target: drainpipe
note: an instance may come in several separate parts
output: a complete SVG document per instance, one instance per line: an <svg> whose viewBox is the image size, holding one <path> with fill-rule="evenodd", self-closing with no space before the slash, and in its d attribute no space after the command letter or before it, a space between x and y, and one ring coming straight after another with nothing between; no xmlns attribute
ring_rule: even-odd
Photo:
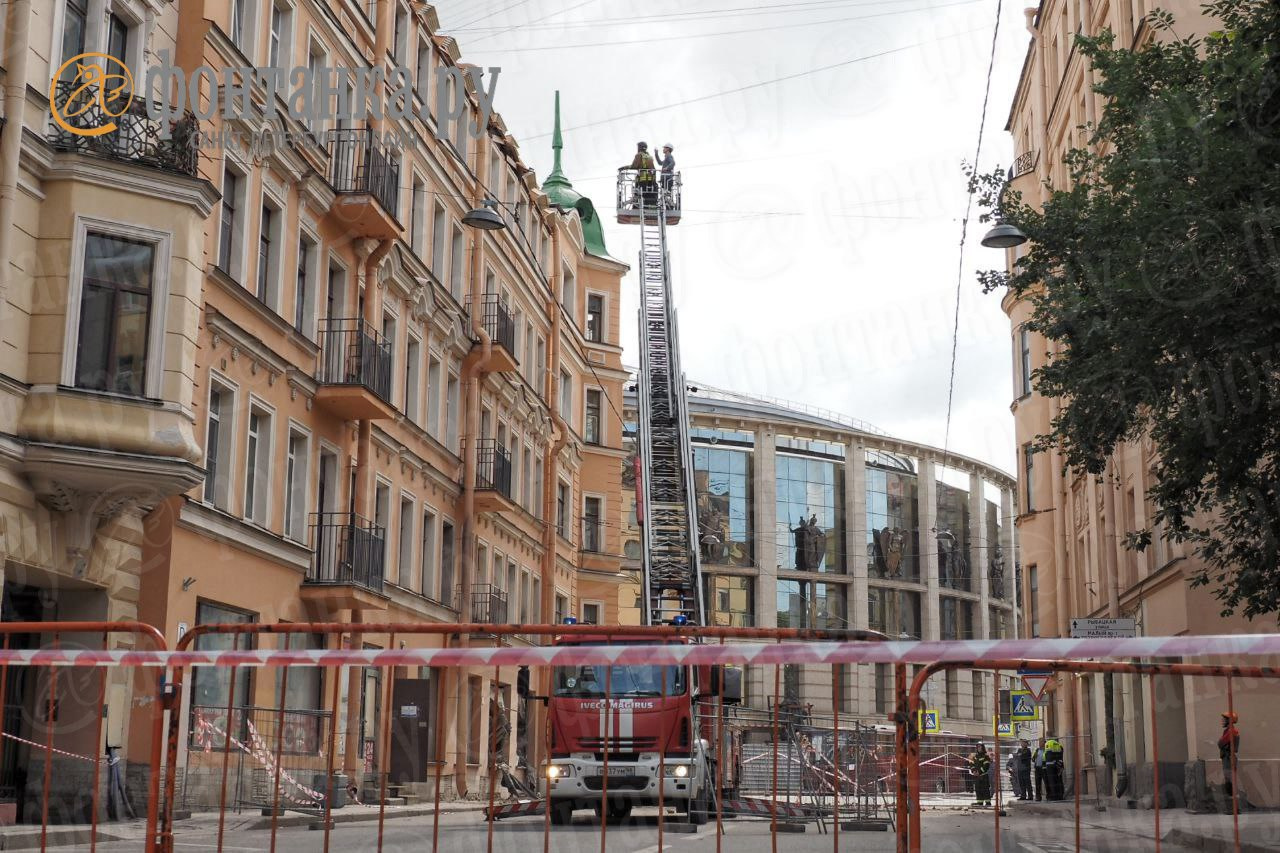
<svg viewBox="0 0 1280 853"><path fill-rule="evenodd" d="M552 435L544 456L544 473L542 503L543 533L541 567L541 611L546 621L554 619L556 560L555 490L558 482L557 459L569 440L569 429L561 417L556 402L559 398L559 376L558 365L561 330L561 314L558 299L561 277L560 230L553 226L552 235L550 293L546 301L546 311L551 323L548 357L543 383L553 427ZM530 737L530 766L539 768L545 743L543 739ZM537 674L542 684L533 686L536 694L548 695L551 688L549 674L544 668ZM529 731L538 732L543 731L545 708L535 707Z"/></svg>
<svg viewBox="0 0 1280 853"><path fill-rule="evenodd" d="M1108 466L1102 485L1104 528L1104 560L1109 579L1107 586L1108 614L1111 618L1120 618L1120 592L1119 563L1117 545L1117 504L1115 494L1119 481L1119 472L1113 464ZM1124 741L1123 722L1125 715L1124 691L1115 691L1115 676L1111 673L1105 673L1103 681L1106 725L1105 730L1105 743L1110 757L1108 762L1116 775L1113 793L1118 797L1128 788L1128 774ZM1121 721L1121 728L1117 729L1116 722Z"/></svg>
<svg viewBox="0 0 1280 853"><path fill-rule="evenodd" d="M470 621L470 602L476 563L476 523L475 498L481 401L481 387L492 352L493 343L482 322L482 270L484 263L483 231L476 228L473 232L469 281L470 307L469 314L471 333L479 342L464 359L461 379L466 410L463 433L463 488L459 515L461 531L461 564L458 605L463 621ZM457 696L452 704L456 718L444 730L453 732L455 739L451 768L458 796L467 795L466 743L457 737L459 720L470 719L470 698L463 686L461 669L452 668L445 670L449 681L448 689ZM482 144L477 144L476 150L474 206L481 206L485 198L487 163ZM458 647L469 646L469 635L458 635Z"/></svg>
<svg viewBox="0 0 1280 853"><path fill-rule="evenodd" d="M7 70L4 88L3 110L9 121L0 140L0 307L5 304L9 288L12 245L18 178L20 171L20 155L25 113L25 91L27 76L31 13L30 0L10 0L5 32L4 61Z"/></svg>

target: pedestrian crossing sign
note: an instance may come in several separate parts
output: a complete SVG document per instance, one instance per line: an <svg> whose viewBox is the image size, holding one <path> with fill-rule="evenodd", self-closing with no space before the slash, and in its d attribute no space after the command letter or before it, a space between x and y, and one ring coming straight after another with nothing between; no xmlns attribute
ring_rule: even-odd
<svg viewBox="0 0 1280 853"><path fill-rule="evenodd" d="M921 709L919 713L920 714L919 727L922 732L926 734L936 734L941 732L941 718L940 714L937 710L927 709Z"/></svg>
<svg viewBox="0 0 1280 853"><path fill-rule="evenodd" d="M1006 737L1011 738L1015 736L1013 722L1008 720L1002 720L998 717L993 719L996 737Z"/></svg>
<svg viewBox="0 0 1280 853"><path fill-rule="evenodd" d="M1039 708L1032 693L1024 690L1012 690L1011 695L1011 719L1015 722L1031 722L1039 719Z"/></svg>

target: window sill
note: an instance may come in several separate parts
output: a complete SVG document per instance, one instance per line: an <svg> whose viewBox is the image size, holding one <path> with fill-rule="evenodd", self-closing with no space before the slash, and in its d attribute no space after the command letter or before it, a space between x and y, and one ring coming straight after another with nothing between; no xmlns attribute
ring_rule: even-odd
<svg viewBox="0 0 1280 853"><path fill-rule="evenodd" d="M56 385L57 393L65 393L90 397L94 397L109 401L161 408L166 405L166 401L161 398L133 395L124 393L65 385Z"/></svg>

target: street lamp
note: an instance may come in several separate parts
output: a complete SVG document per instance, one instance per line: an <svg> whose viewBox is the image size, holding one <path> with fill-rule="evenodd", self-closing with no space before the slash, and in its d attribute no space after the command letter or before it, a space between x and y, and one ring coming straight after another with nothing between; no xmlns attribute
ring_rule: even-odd
<svg viewBox="0 0 1280 853"><path fill-rule="evenodd" d="M505 222L495 210L499 203L494 200L486 198L483 202L481 207L470 210L462 218L463 224L476 229L488 231L505 229L507 227Z"/></svg>
<svg viewBox="0 0 1280 853"><path fill-rule="evenodd" d="M981 245L988 248L1009 249L1023 244L1028 241L1027 235L1016 226L1002 221L997 221L981 240Z"/></svg>

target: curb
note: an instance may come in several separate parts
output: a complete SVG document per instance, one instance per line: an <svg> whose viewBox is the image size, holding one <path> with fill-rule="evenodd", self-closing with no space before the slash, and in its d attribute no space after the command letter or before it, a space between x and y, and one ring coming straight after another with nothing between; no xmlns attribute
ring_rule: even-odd
<svg viewBox="0 0 1280 853"><path fill-rule="evenodd" d="M57 847L89 844L91 832L88 828L60 829L50 828L47 833L46 846ZM21 850L40 849L42 845L40 830L0 836L0 850ZM126 836L116 835L99 830L97 834L97 842L114 842L131 840Z"/></svg>
<svg viewBox="0 0 1280 853"><path fill-rule="evenodd" d="M1205 853L1232 853L1236 849L1232 838L1198 833L1181 829L1173 829L1164 835L1163 842L1182 846ZM1275 845L1249 841L1242 838L1239 849L1240 853L1274 853Z"/></svg>
<svg viewBox="0 0 1280 853"><path fill-rule="evenodd" d="M342 809L330 812L330 819L333 824L355 823L379 820L379 810L373 807L355 807L347 806ZM323 827L323 817L303 814L292 814L276 817L276 828L309 827L313 825ZM395 811L387 810L384 815L386 820L401 818L428 817L432 816L437 812L433 806L417 807L398 807ZM439 813L443 815L470 812L480 812L487 807L487 803L459 803L447 805L442 803ZM248 830L270 830L272 825L271 817L264 817L247 824L244 828Z"/></svg>

